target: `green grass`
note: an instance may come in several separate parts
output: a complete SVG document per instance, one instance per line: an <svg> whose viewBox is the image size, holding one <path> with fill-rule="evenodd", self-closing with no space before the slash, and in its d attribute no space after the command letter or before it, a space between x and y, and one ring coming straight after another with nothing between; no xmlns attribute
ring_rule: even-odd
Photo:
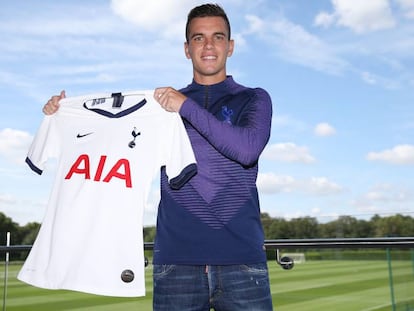
<svg viewBox="0 0 414 311"><path fill-rule="evenodd" d="M269 262L269 269L271 281L271 288L276 311L294 310L307 311L317 310L354 311L379 311L392 310L387 261L339 261L308 261L302 264L296 264L292 270L283 270L274 262ZM96 311L119 310L126 311L130 310L141 311L152 310L152 270L148 266L146 276L147 296L139 298L118 298L98 296L69 291L39 289L20 282L15 278L21 265L10 265L7 292L7 311L87 310ZM409 311L414 310L414 270L412 261L392 261L393 284L395 300L398 304L396 311ZM0 279L2 293L4 288L4 275L0 269ZM5 266L0 266L3 270Z"/></svg>
<svg viewBox="0 0 414 311"><path fill-rule="evenodd" d="M309 261L303 264L298 264L290 271L278 270L271 273L272 294L278 311L289 310L304 310L308 311L319 310L351 311L362 310L391 310L391 295L387 263L383 261ZM393 282L396 301L402 303L414 297L414 276L410 261L393 262ZM411 309L401 309L404 310L414 310L414 301L411 301Z"/></svg>

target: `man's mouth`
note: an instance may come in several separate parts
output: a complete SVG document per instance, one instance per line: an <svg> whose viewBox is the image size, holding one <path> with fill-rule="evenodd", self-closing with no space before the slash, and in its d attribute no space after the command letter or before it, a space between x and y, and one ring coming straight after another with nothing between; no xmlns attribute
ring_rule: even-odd
<svg viewBox="0 0 414 311"><path fill-rule="evenodd" d="M217 58L218 57L213 55L210 55L206 56L202 56L202 59L205 60L216 60Z"/></svg>

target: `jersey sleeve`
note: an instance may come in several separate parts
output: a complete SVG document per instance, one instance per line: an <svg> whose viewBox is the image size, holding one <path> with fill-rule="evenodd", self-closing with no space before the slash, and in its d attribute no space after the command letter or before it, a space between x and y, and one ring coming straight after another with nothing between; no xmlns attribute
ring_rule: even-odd
<svg viewBox="0 0 414 311"><path fill-rule="evenodd" d="M45 167L46 162L49 158L57 156L57 149L60 143L56 137L56 133L57 129L52 125L56 123L55 122L56 116L52 115L53 116L45 116L34 138L30 147L25 161L33 171L40 175L41 175Z"/></svg>
<svg viewBox="0 0 414 311"><path fill-rule="evenodd" d="M177 113L172 113L171 126L171 130L169 133L169 138L166 166L166 173L169 178L169 183L172 189L179 189L196 174L197 170L196 162L191 143L181 118Z"/></svg>

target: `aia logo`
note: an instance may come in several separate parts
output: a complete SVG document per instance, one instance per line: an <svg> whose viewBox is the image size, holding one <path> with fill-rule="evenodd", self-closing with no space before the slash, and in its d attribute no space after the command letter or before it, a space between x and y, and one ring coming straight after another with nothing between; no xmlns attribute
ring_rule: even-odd
<svg viewBox="0 0 414 311"><path fill-rule="evenodd" d="M84 179L91 180L91 173L94 173L93 181L100 182L100 181L108 183L113 179L111 178L117 178L125 181L125 186L128 188L132 188L132 183L130 165L128 159L120 159L116 162L112 164L106 164L107 156L103 155L100 157L96 172L91 172L90 159L87 154L81 154L73 164L64 179L71 179L74 174L79 175L83 175ZM103 176L103 172L106 167L110 167L109 172Z"/></svg>

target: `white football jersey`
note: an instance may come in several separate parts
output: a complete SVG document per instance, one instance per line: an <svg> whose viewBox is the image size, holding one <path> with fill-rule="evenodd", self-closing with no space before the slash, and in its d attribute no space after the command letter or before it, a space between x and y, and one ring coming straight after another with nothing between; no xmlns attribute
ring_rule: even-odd
<svg viewBox="0 0 414 311"><path fill-rule="evenodd" d="M131 297L145 296L143 233L143 212L153 180L158 176L161 166L165 166L171 187L178 188L195 174L196 168L193 151L181 118L178 113L166 112L153 98L153 91L136 91L113 94L95 94L62 99L58 112L50 116L45 116L30 148L26 161L33 170L41 174L49 157L58 159L56 177L38 236L17 278L34 286L50 289L66 289L101 295Z"/></svg>

